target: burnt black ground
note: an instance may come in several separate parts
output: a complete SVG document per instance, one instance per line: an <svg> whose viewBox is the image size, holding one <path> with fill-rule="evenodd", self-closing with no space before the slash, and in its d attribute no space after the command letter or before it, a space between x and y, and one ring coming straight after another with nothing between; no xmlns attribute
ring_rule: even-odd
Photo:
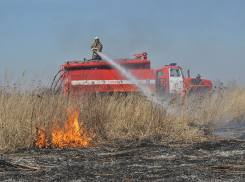
<svg viewBox="0 0 245 182"><path fill-rule="evenodd" d="M11 154L0 154L0 181L9 181L245 181L245 140L238 140L230 139L228 140L217 140L200 143L187 146L174 144L155 144L146 140L138 143L134 142L121 142L120 144L102 145L96 147L82 148L46 149L30 149Z"/></svg>

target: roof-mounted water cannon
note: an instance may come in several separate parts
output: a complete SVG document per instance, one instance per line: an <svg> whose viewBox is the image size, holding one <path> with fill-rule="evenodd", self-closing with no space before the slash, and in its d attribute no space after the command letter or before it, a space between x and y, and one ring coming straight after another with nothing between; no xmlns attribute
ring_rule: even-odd
<svg viewBox="0 0 245 182"><path fill-rule="evenodd" d="M167 65L164 66L176 66L178 64L176 63L170 63Z"/></svg>
<svg viewBox="0 0 245 182"><path fill-rule="evenodd" d="M135 55L132 55L136 57L132 59L142 59L140 58L144 57L142 58L146 60L147 58L147 54L148 56L147 52L145 52L141 54L133 54Z"/></svg>

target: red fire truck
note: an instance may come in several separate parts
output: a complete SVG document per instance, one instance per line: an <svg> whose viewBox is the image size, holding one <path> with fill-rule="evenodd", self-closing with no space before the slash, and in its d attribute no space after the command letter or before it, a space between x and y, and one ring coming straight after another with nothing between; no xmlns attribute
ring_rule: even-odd
<svg viewBox="0 0 245 182"><path fill-rule="evenodd" d="M54 79L52 85L53 89L60 88L65 94L74 93L84 93L107 92L140 92L141 90L121 74L120 71L114 68L107 62L103 60L88 60L83 61L70 61L61 66L60 69L55 78L59 75L59 79ZM184 75L184 68L178 66L174 63L169 64L155 70L151 68L151 61L147 59L147 52L140 54L136 54L134 59L125 59L113 60L118 64L119 64L134 76L138 81L138 83L149 87L153 92L182 94L182 96L188 91L197 91L212 90L212 82L208 80L200 78L200 75L195 78L190 78L190 72L187 67L187 75Z"/></svg>

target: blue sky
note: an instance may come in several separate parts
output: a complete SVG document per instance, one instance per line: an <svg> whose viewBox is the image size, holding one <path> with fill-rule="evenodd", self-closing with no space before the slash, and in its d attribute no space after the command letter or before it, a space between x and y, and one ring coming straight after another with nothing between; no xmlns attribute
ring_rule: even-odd
<svg viewBox="0 0 245 182"><path fill-rule="evenodd" d="M0 0L0 44L1 78L6 69L16 77L20 77L25 69L29 75L45 73L45 77L53 77L65 61L80 60L91 57L90 45L94 42L94 37L99 36L103 46L103 52L112 58L132 58L135 53L148 52L148 57L152 62L152 68L156 69L170 62L176 62L181 66L190 68L193 77L200 73L202 77L213 80L218 79L225 81L233 79L240 79L244 81L245 51L245 0L135 0L22 0Z"/></svg>

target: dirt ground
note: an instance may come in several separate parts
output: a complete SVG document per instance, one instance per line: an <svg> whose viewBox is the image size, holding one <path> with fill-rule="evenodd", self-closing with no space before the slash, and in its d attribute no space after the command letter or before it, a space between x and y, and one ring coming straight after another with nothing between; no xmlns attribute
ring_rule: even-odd
<svg viewBox="0 0 245 182"><path fill-rule="evenodd" d="M0 181L245 181L245 140L229 139L225 140L215 140L191 145L165 144L155 144L150 141L146 140L137 143L128 141L109 145L104 144L96 147L82 148L46 149L30 149L11 154L0 154Z"/></svg>

